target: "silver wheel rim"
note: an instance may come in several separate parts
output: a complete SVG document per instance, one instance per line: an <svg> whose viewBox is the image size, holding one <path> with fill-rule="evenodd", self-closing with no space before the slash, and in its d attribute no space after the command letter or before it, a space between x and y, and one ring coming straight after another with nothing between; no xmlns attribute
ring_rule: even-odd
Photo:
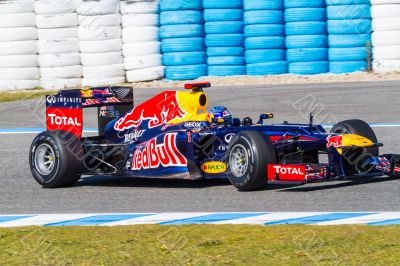
<svg viewBox="0 0 400 266"><path fill-rule="evenodd" d="M234 176L239 177L243 176L246 172L248 167L249 160L248 159L248 153L246 149L243 145L239 144L238 144L233 147L233 148L229 156L229 164L231 172Z"/></svg>
<svg viewBox="0 0 400 266"><path fill-rule="evenodd" d="M53 171L55 163L55 154L53 149L50 145L43 143L38 146L35 152L34 157L35 165L37 170L40 174L45 176L50 174Z"/></svg>

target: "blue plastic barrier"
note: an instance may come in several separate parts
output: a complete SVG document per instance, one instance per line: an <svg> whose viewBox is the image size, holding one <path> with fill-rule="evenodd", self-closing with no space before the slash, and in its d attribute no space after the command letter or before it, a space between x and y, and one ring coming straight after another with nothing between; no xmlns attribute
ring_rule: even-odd
<svg viewBox="0 0 400 266"><path fill-rule="evenodd" d="M160 12L160 25L164 25L162 26L168 25L189 24L202 24L203 22L203 15L201 11L191 10L181 10L179 11L166 11Z"/></svg>
<svg viewBox="0 0 400 266"><path fill-rule="evenodd" d="M328 40L330 49L328 53L330 62L330 72L338 74L359 71L367 70L369 65L368 61L371 54L371 16L370 12L371 8L369 0L327 0L328 8L327 6L328 28L329 37Z"/></svg>
<svg viewBox="0 0 400 266"><path fill-rule="evenodd" d="M282 10L284 9L283 2L282 0L244 0L243 4L244 6L244 10Z"/></svg>
<svg viewBox="0 0 400 266"><path fill-rule="evenodd" d="M246 73L246 66L231 66L209 65L208 70L208 75L211 76L226 76L245 75Z"/></svg>
<svg viewBox="0 0 400 266"><path fill-rule="evenodd" d="M244 0L244 22L245 26L244 30L245 38L245 45L246 51L245 55L247 66L247 75L259 75L282 74L287 73L288 68L287 67L285 47L285 28L284 23L283 0L267 1Z"/></svg>
<svg viewBox="0 0 400 266"><path fill-rule="evenodd" d="M207 58L206 53L204 52L199 52L195 51L197 52L180 52L164 53L163 56L163 65L168 66L174 66L189 65L202 64L206 64Z"/></svg>
<svg viewBox="0 0 400 266"><path fill-rule="evenodd" d="M371 25L370 0L190 0L160 0L160 27L161 49L163 53L163 64L167 67L165 76L169 79L184 79L201 75L221 76L232 75L264 75L288 73L302 74L341 73L364 70L368 68L368 61L371 54Z"/></svg>
<svg viewBox="0 0 400 266"><path fill-rule="evenodd" d="M180 80L193 79L207 75L206 55L205 50L202 4L202 0L193 0L189 1L183 0L160 0L160 28L161 50L163 54L163 65L166 66L165 71L165 78L173 80Z"/></svg>
<svg viewBox="0 0 400 266"><path fill-rule="evenodd" d="M160 0L159 7L160 5L160 11L166 11L170 10L174 11L183 10L201 10L202 8L202 2L198 0L189 0L191 1L185 0Z"/></svg>
<svg viewBox="0 0 400 266"><path fill-rule="evenodd" d="M290 22L286 23L286 34L290 36L295 35L326 35L327 33L327 23L324 21L303 21L299 22Z"/></svg>
<svg viewBox="0 0 400 266"><path fill-rule="evenodd" d="M289 73L291 73L303 75L311 75L330 72L329 71L329 62L327 61L315 61L311 62L295 62L289 63Z"/></svg>
<svg viewBox="0 0 400 266"><path fill-rule="evenodd" d="M284 3L284 7L287 8L305 8L316 7L320 7L324 8L325 6L325 0L285 0Z"/></svg>
<svg viewBox="0 0 400 266"><path fill-rule="evenodd" d="M161 26L160 29L160 37L161 39L172 38L177 38L198 37L203 37L204 35L203 25L199 24L183 24L181 25L173 25Z"/></svg>
<svg viewBox="0 0 400 266"><path fill-rule="evenodd" d="M268 62L273 62L277 61L279 62L286 61L286 51L283 49L256 49L252 50L246 50L245 55L247 64L261 63Z"/></svg>
<svg viewBox="0 0 400 266"><path fill-rule="evenodd" d="M213 76L220 76L241 75L245 74L245 63L244 56L243 15L243 0L203 0L205 27L205 44L207 48L207 53L208 57L207 61L208 67L208 75Z"/></svg>
<svg viewBox="0 0 400 266"><path fill-rule="evenodd" d="M285 61L276 61L274 62L268 62L262 63L248 64L247 67L247 74L250 75L274 75L288 73L288 63Z"/></svg>
<svg viewBox="0 0 400 266"><path fill-rule="evenodd" d="M287 52L287 61L290 62L300 62L321 61L328 61L328 48L301 48L299 49L288 49Z"/></svg>
<svg viewBox="0 0 400 266"><path fill-rule="evenodd" d="M206 22L204 25L204 32L207 34L226 34L237 33L241 34L243 31L243 22L241 21L214 21L212 22Z"/></svg>
<svg viewBox="0 0 400 266"><path fill-rule="evenodd" d="M333 62L333 61L329 63L330 72L336 74L351 73L349 72L365 71L368 67L368 62L366 61L343 61Z"/></svg>
<svg viewBox="0 0 400 266"><path fill-rule="evenodd" d="M327 29L325 0L285 0L285 4L286 41L288 68L289 73L298 74L303 74L307 75L325 73L329 71Z"/></svg>
<svg viewBox="0 0 400 266"><path fill-rule="evenodd" d="M207 65L205 64L198 64L194 65L190 65L172 66L166 67L165 74L166 78L172 80L188 80L195 79L202 76L206 76L207 74Z"/></svg>
<svg viewBox="0 0 400 266"><path fill-rule="evenodd" d="M243 4L242 0L203 0L203 8L206 9L242 9L243 5ZM189 1L191 0L186 0Z"/></svg>
<svg viewBox="0 0 400 266"><path fill-rule="evenodd" d="M205 9L204 12L204 21L210 22L215 21L242 21L243 19L243 10L241 9Z"/></svg>

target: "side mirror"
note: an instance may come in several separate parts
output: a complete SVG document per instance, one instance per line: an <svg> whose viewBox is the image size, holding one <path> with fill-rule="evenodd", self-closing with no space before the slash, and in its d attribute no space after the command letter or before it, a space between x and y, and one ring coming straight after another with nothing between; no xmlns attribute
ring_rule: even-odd
<svg viewBox="0 0 400 266"><path fill-rule="evenodd" d="M264 120L269 119L273 119L274 117L275 116L271 113L267 113L265 114L261 114L258 123L257 121L257 125L263 125Z"/></svg>

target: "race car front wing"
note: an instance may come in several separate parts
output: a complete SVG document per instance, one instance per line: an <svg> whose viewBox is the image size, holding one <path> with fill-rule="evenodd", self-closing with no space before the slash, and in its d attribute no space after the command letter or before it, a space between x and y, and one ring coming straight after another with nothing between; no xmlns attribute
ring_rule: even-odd
<svg viewBox="0 0 400 266"><path fill-rule="evenodd" d="M296 183L301 184L314 182L331 181L362 177L381 176L391 176L400 175L400 155L396 154L386 154L375 157L372 157L364 168L369 170L350 176L341 176L335 174L335 170L328 164L268 164L268 181L271 183Z"/></svg>

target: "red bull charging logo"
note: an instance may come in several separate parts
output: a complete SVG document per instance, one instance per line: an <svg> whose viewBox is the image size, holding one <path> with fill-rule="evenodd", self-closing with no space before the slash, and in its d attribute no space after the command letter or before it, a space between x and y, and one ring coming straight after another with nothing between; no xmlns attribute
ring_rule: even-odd
<svg viewBox="0 0 400 266"><path fill-rule="evenodd" d="M142 124L143 121L148 121L148 129L163 125L166 123L168 123L177 118L182 118L186 115L185 111L181 109L178 102L176 92L171 91L167 91L161 93L147 101L136 107L132 111L121 118L117 121L114 127L115 130L122 131L132 128L137 127Z"/></svg>
<svg viewBox="0 0 400 266"><path fill-rule="evenodd" d="M334 136L330 135L327 138L327 142L326 147L328 148L332 147L337 148L343 145L343 139L341 135Z"/></svg>

